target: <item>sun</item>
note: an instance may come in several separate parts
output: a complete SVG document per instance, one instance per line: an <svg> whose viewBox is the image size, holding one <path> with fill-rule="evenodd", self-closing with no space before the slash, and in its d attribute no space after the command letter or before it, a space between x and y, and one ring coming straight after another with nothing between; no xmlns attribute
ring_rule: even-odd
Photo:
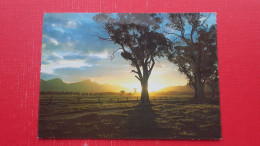
<svg viewBox="0 0 260 146"><path fill-rule="evenodd" d="M157 91L163 88L167 87L167 85L165 85L157 83L152 83L152 82L148 84L148 91L151 92ZM135 87L137 90L137 92L141 92L142 89L140 83L139 84L137 83L131 83L124 85L124 86L132 90L134 90Z"/></svg>
<svg viewBox="0 0 260 146"><path fill-rule="evenodd" d="M157 91L167 86L160 84L156 83L152 83L148 85L148 91L151 92Z"/></svg>

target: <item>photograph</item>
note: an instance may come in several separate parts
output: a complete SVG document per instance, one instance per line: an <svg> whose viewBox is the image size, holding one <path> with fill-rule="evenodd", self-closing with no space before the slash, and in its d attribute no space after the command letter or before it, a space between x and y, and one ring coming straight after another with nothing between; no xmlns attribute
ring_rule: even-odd
<svg viewBox="0 0 260 146"><path fill-rule="evenodd" d="M217 13L209 13L44 13L42 31L41 70L40 75L40 90L38 126L38 138L43 139L194 139L217 140L222 139L221 129L220 100L218 64L217 33Z"/></svg>

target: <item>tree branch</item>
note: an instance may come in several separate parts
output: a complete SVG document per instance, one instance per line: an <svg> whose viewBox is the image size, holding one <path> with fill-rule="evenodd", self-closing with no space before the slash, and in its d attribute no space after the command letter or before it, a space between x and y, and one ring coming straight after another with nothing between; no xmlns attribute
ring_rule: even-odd
<svg viewBox="0 0 260 146"><path fill-rule="evenodd" d="M204 24L208 19L211 14L209 14L205 20L198 26L200 26L204 25Z"/></svg>
<svg viewBox="0 0 260 146"><path fill-rule="evenodd" d="M113 50L113 51L110 56L111 59L114 59L114 57L115 59L114 54L119 50L124 48L120 48Z"/></svg>
<svg viewBox="0 0 260 146"><path fill-rule="evenodd" d="M137 70L137 73L139 77L139 79L142 79L143 75L142 77L142 73L139 66L137 62L134 58L129 59L133 62ZM133 70L132 69L132 71L133 71Z"/></svg>
<svg viewBox="0 0 260 146"><path fill-rule="evenodd" d="M190 37L192 44L195 45L194 41L193 40L193 35L195 31L195 30L192 26Z"/></svg>
<svg viewBox="0 0 260 146"><path fill-rule="evenodd" d="M100 35L96 34L95 35L91 35L89 36L94 36L98 38L100 40L105 41L103 40L108 41L113 41L113 40L109 38L101 37Z"/></svg>
<svg viewBox="0 0 260 146"><path fill-rule="evenodd" d="M141 81L139 77L138 76L134 76L140 81Z"/></svg>
<svg viewBox="0 0 260 146"><path fill-rule="evenodd" d="M135 57L135 58L133 58L131 57L130 59L135 66L137 70L139 77L139 79L142 79L142 74L139 66L137 60L136 61L136 55L133 53ZM124 49L124 45L120 44L119 45L123 48L121 49L125 52L127 52L125 48Z"/></svg>
<svg viewBox="0 0 260 146"><path fill-rule="evenodd" d="M139 74L137 71L133 70L132 69L131 74L132 72L138 74Z"/></svg>
<svg viewBox="0 0 260 146"><path fill-rule="evenodd" d="M182 36L184 36L185 32L183 18L182 20L181 14L179 14L179 18L181 23L181 32Z"/></svg>
<svg viewBox="0 0 260 146"><path fill-rule="evenodd" d="M182 36L175 33L172 33L164 31L164 33L168 34L172 34L177 36L181 38L182 38Z"/></svg>
<svg viewBox="0 0 260 146"><path fill-rule="evenodd" d="M155 62L153 58L152 61L152 65L148 71L148 77L149 77L153 68L155 64Z"/></svg>

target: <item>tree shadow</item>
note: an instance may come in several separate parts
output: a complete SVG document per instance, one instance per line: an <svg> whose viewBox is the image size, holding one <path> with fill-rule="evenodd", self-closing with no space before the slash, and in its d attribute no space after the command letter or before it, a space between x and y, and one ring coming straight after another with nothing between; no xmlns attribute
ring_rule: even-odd
<svg viewBox="0 0 260 146"><path fill-rule="evenodd" d="M137 106L132 110L124 112L124 113L128 114L128 117L126 125L126 132L123 133L127 134L123 136L124 138L139 139L166 139L170 137L171 135L170 129L160 128L157 123L156 120L156 119L159 115L155 113L155 112L153 109L154 104L150 104L144 105L145 104L140 104Z"/></svg>

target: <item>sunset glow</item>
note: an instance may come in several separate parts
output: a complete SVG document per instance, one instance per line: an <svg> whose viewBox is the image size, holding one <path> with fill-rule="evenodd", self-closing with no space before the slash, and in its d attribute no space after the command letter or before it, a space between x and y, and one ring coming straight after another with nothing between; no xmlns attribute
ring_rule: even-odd
<svg viewBox="0 0 260 146"><path fill-rule="evenodd" d="M41 68L38 133L38 138L58 138L69 139L74 138L119 139L221 139L221 128L219 98L219 75L218 70L216 13L93 13L45 13L43 24Z"/></svg>
<svg viewBox="0 0 260 146"><path fill-rule="evenodd" d="M90 14L50 14L44 14L44 17L42 47L42 56L41 79L48 80L58 78L67 83L81 82L88 79L99 84L105 84L122 86L117 89L119 92L121 87L127 87L129 92L133 92L134 88L137 88L137 92L141 92L141 86L140 81L135 78L136 73L130 72L135 69L128 60L123 59L119 52L116 53L113 60L109 57L113 51L119 47L121 47L110 41L101 41L95 36L96 34L105 35L99 26L93 19L94 13ZM186 76L179 72L177 66L167 60L167 58L156 58L155 64L148 82L148 89L150 92L157 91L163 88L171 86L186 85L187 81ZM216 21L214 15L208 19Z"/></svg>
<svg viewBox="0 0 260 146"><path fill-rule="evenodd" d="M168 85L169 86L160 84L153 83L149 83L148 87L148 91L151 92L157 91L161 89L170 86ZM138 83L132 84L127 84L122 86L124 86L132 90L129 92L133 92L135 87L136 89L137 87L137 92L141 92L141 88L142 90L141 85L141 84L137 82Z"/></svg>

